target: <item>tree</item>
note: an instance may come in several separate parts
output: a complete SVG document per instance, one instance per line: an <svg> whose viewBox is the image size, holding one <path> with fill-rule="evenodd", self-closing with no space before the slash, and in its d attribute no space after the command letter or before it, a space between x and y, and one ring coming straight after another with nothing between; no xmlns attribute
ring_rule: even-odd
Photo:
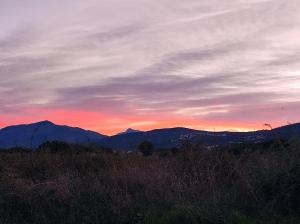
<svg viewBox="0 0 300 224"><path fill-rule="evenodd" d="M145 156L147 156L152 155L154 146L153 145L152 143L148 141L145 141L139 144L141 145L138 146L138 150Z"/></svg>
<svg viewBox="0 0 300 224"><path fill-rule="evenodd" d="M66 152L71 150L71 145L65 142L59 141L51 141L53 142L48 141L44 143L39 146L39 150L42 150L52 152Z"/></svg>

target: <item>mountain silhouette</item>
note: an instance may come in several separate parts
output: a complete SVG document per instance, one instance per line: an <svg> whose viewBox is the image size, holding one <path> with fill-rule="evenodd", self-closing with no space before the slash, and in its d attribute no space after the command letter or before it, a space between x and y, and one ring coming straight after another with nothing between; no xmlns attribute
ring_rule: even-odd
<svg viewBox="0 0 300 224"><path fill-rule="evenodd" d="M11 126L4 128L0 130L0 148L22 147L31 148L36 148L43 143L47 141L52 141L57 140L66 142L71 143L80 143L95 142L107 136L91 131L89 131L79 128L71 127L67 126L57 125L49 121L42 121L36 123L30 124L26 124Z"/></svg>
<svg viewBox="0 0 300 224"><path fill-rule="evenodd" d="M141 131L137 130L129 128L127 130L116 135L123 135L135 133L139 133L143 131Z"/></svg>

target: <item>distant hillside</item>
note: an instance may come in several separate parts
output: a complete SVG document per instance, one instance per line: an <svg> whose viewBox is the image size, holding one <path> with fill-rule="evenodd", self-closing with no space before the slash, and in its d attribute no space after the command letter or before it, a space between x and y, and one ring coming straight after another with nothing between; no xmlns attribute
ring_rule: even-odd
<svg viewBox="0 0 300 224"><path fill-rule="evenodd" d="M167 148L178 145L181 138L185 136L193 133L200 132L192 129L180 128L172 128L168 129L161 129L144 132L133 133L127 134L117 135L110 137L102 139L99 143L104 146L120 150L135 150L140 143L145 140L152 141L150 142L154 143L156 148Z"/></svg>
<svg viewBox="0 0 300 224"><path fill-rule="evenodd" d="M98 141L106 136L95 132L89 131L83 129L66 126L55 125L55 124L49 121L43 121L37 123L25 125L20 125L7 127L0 130L0 148L21 147L36 148L43 143L47 141L52 141L57 140L66 142L71 143L81 143L94 142Z"/></svg>
<svg viewBox="0 0 300 224"><path fill-rule="evenodd" d="M208 145L223 145L235 143L248 142L262 142L270 140L276 138L281 138L285 139L294 136L300 136L300 123L292 125L290 125L278 128L271 131L264 130L260 131L250 132L214 132L202 131L184 128L176 128L162 129L154 130L146 132L134 133L114 136L101 139L99 143L104 146L119 150L135 150L141 142L146 140L152 142L156 149L163 149L175 147L179 147L184 139L188 139L194 143L200 143Z"/></svg>

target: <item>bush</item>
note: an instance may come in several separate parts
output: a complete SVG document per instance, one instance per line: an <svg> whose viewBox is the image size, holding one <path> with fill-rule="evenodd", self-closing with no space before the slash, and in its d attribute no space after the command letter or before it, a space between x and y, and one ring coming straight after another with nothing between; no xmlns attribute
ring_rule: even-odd
<svg viewBox="0 0 300 224"><path fill-rule="evenodd" d="M152 143L148 141L146 141L142 142L138 147L138 150L145 156L149 156L153 154L153 149L154 147Z"/></svg>
<svg viewBox="0 0 300 224"><path fill-rule="evenodd" d="M38 149L41 150L52 152L66 152L71 150L71 145L65 142L57 141L48 141L40 145Z"/></svg>

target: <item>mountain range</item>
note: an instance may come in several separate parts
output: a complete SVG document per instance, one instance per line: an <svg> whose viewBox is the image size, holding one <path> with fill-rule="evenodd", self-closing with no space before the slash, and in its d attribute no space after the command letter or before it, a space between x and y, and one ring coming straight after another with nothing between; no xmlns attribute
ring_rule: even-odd
<svg viewBox="0 0 300 224"><path fill-rule="evenodd" d="M71 143L94 143L117 150L123 150L125 151L136 150L139 144L146 140L152 142L156 149L159 150L168 149L174 147L178 147L187 139L196 144L204 144L210 146L232 144L230 143L251 142L262 142L277 138L288 138L294 136L300 136L300 123L285 126L271 130L265 130L249 132L215 132L203 131L179 127L175 128L158 129L144 132L131 129L113 136L107 136L95 132L73 127L57 125L49 121L43 121L41 122L24 125L9 126L0 130L0 148L22 147L31 148L38 148L38 146L47 141L52 141L56 140Z"/></svg>

